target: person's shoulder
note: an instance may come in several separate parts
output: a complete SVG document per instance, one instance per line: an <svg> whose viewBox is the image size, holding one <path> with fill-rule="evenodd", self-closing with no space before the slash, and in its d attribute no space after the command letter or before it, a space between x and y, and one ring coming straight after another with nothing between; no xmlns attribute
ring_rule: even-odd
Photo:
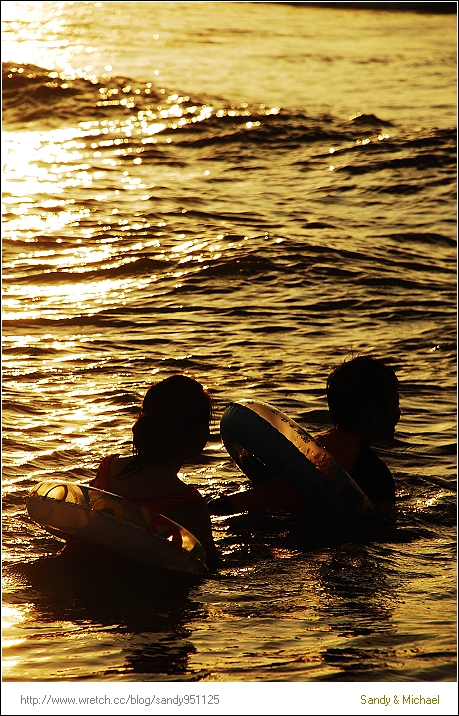
<svg viewBox="0 0 459 716"><path fill-rule="evenodd" d="M119 454L108 454L101 459L100 465L104 465L109 464L116 458L119 458Z"/></svg>
<svg viewBox="0 0 459 716"><path fill-rule="evenodd" d="M123 456L119 454L114 454L107 456L109 460L108 463L110 479L118 477L119 475L126 466L133 461L132 456Z"/></svg>
<svg viewBox="0 0 459 716"><path fill-rule="evenodd" d="M95 479L90 483L93 487L97 487L101 489L105 489L100 483L105 483L109 476L110 468L112 462L113 454L109 454L103 458L99 464L96 475Z"/></svg>
<svg viewBox="0 0 459 716"><path fill-rule="evenodd" d="M379 472L384 473L391 476L391 472L386 464L379 456L373 447L365 445L361 445L357 459L360 462L365 462L367 466L374 470L378 470Z"/></svg>

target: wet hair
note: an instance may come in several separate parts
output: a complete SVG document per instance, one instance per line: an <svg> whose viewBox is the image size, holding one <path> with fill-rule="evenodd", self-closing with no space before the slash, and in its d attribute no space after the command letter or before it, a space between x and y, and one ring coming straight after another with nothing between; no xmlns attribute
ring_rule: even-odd
<svg viewBox="0 0 459 716"><path fill-rule="evenodd" d="M140 413L132 429L134 454L137 458L137 464L168 458L180 449L188 435L193 428L204 424L209 425L212 413L211 399L198 381L183 375L173 375L151 386L145 395Z"/></svg>
<svg viewBox="0 0 459 716"><path fill-rule="evenodd" d="M327 394L330 416L334 426L338 425L343 428L352 428L358 426L364 415L367 408L373 404L384 409L398 388L398 380L393 370L387 366L379 359L369 356L359 356L343 363L332 371L327 380Z"/></svg>

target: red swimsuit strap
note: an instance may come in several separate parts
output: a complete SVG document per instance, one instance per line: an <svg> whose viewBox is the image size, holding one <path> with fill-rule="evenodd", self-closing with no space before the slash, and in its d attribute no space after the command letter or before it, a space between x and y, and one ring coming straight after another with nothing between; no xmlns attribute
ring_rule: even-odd
<svg viewBox="0 0 459 716"><path fill-rule="evenodd" d="M92 487L103 490L109 492L113 492L110 483L110 466L112 459L116 455L112 454L105 457L101 462L98 469L95 479L90 483Z"/></svg>

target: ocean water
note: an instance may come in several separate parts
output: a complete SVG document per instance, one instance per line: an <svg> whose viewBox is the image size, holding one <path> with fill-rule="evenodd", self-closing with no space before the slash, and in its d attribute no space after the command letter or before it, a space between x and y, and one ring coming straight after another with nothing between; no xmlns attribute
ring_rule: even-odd
<svg viewBox="0 0 459 716"><path fill-rule="evenodd" d="M4 682L454 682L456 672L456 15L299 6L293 3L205 2L3 2L3 418ZM228 402L248 397L269 402L313 432L328 427L325 380L332 367L354 353L375 354L393 367L399 377L402 414L394 443L376 446L395 477L399 510L398 527L376 540L323 540L285 514L213 518L214 535L223 559L216 573L203 577L150 574L143 568L60 561L54 557L62 544L28 519L23 498L37 481L54 477L88 482L105 453L130 451L130 429L144 392L151 382L179 371L194 376L210 389L216 409L211 439L202 456L184 469L184 478L210 497L240 488L247 483L227 454L219 437L219 419Z"/></svg>

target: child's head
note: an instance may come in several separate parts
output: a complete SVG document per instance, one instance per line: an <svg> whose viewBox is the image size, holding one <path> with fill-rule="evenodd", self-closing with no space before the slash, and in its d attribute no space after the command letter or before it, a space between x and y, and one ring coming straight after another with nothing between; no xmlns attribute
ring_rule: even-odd
<svg viewBox="0 0 459 716"><path fill-rule="evenodd" d="M141 412L132 430L134 447L136 453L140 459L160 462L174 457L184 461L196 457L203 449L209 437L209 425L212 411L210 398L200 383L193 379L182 375L173 375L150 387L144 398Z"/></svg>
<svg viewBox="0 0 459 716"><path fill-rule="evenodd" d="M398 393L398 381L394 371L377 358L360 356L343 363L332 371L327 380L327 395L331 419L334 425L344 430L373 438L392 439L394 435L394 430L400 416Z"/></svg>

